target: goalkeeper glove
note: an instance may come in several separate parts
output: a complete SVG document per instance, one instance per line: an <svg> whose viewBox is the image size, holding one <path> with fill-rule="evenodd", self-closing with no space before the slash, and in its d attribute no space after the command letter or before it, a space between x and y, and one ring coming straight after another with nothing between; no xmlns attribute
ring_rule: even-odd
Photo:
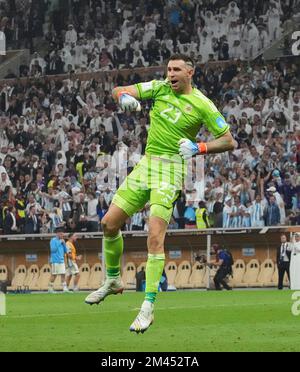
<svg viewBox="0 0 300 372"><path fill-rule="evenodd" d="M195 143L186 138L182 138L179 142L179 153L185 161L186 160L190 158L197 154L206 154L207 152L207 146L204 142L199 143Z"/></svg>
<svg viewBox="0 0 300 372"><path fill-rule="evenodd" d="M141 111L141 106L138 100L137 100L126 92L121 92L118 94L119 104L120 106L123 111L130 111L128 112L137 111Z"/></svg>

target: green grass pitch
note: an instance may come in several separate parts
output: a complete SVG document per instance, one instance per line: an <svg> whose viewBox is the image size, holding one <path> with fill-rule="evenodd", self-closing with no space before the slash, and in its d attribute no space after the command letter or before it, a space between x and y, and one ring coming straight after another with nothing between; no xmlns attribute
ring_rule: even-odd
<svg viewBox="0 0 300 372"><path fill-rule="evenodd" d="M147 352L164 351L168 352L201 351L300 351L300 316L291 315L292 291L262 290L251 290L239 291L230 292L200 291L184 291L159 293L156 306L154 323L146 333L137 335L129 332L129 326L134 319L143 300L143 293L126 292L122 295L111 296L98 306L90 306L83 303L87 293L63 294L41 294L7 295L7 316L0 316L0 351L93 351L97 352L128 351L143 351Z"/></svg>

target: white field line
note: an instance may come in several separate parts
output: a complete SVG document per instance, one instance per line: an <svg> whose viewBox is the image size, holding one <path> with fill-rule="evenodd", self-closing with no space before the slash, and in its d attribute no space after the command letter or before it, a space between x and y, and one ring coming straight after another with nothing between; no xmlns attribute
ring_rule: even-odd
<svg viewBox="0 0 300 372"><path fill-rule="evenodd" d="M262 302L264 303L242 304L229 304L207 305L187 306L155 307L155 311L183 310L201 309L208 308L214 308L212 309L218 308L244 306L242 307L257 306L268 306L281 305L283 302ZM87 315L88 312L79 312L73 313L55 313L33 314L15 315L9 316L8 314L5 318L15 319L32 318L55 317L60 317L78 315L83 315L83 314ZM132 308L134 309L114 310L99 310L99 314L106 314L124 312L130 311L131 312L140 310L140 308ZM98 313L92 312L93 315Z"/></svg>

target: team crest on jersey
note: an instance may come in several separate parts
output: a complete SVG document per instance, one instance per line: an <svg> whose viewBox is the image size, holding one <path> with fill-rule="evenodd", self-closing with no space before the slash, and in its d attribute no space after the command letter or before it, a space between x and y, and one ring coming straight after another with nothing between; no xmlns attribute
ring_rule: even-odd
<svg viewBox="0 0 300 372"><path fill-rule="evenodd" d="M187 105L186 107L185 105L185 112L190 113L192 112L193 108L191 105Z"/></svg>

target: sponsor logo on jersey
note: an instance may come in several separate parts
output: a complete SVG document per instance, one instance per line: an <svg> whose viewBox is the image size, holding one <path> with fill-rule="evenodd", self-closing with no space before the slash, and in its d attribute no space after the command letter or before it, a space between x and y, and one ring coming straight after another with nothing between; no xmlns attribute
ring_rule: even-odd
<svg viewBox="0 0 300 372"><path fill-rule="evenodd" d="M216 120L216 122L218 126L218 127L222 129L226 127L226 125L227 125L225 121L222 117L218 117Z"/></svg>

